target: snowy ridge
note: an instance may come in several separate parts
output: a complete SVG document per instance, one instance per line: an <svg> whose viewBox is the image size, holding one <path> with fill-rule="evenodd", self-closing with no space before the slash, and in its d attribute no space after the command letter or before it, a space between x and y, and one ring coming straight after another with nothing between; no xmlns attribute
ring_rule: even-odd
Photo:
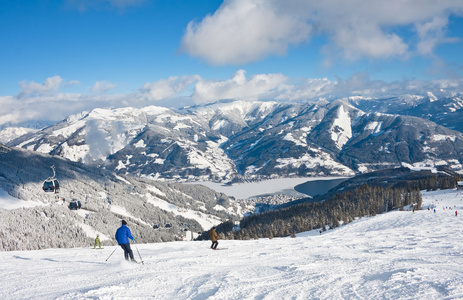
<svg viewBox="0 0 463 300"><path fill-rule="evenodd" d="M143 260L144 265L125 262L120 247L103 244L104 250L93 250L93 245L81 248L26 251L0 252L0 262L5 275L0 283L0 299L147 299L151 298L168 299L332 299L458 299L463 297L461 240L454 236L463 226L462 216L455 216L455 211L463 210L463 195L455 190L423 192L423 211L397 211L362 219L322 234L315 231L298 234L296 238L280 238L243 241L219 240L219 247L228 248L222 252L209 250L210 241L198 242L174 242L158 244L131 244L137 261ZM44 286L43 282L54 282Z"/></svg>
<svg viewBox="0 0 463 300"><path fill-rule="evenodd" d="M433 105L442 104L440 99L433 102L424 101L430 97L422 99L413 97L389 100L400 102L398 105L384 106L388 101L381 102L371 99L353 98L328 102L285 104L274 102L261 102L231 101L175 110L153 106L142 108L99 109L69 117L63 122L12 141L9 145L61 156L76 161L103 166L118 173L169 181L202 181L207 180L223 182L237 180L308 176L351 176L358 172L366 172L384 168L383 166L399 167L403 163L420 165L431 162L431 166L441 163L454 170L461 170L463 151L463 134L459 132L420 118L393 114L392 108L400 108L409 115L408 109L417 105ZM439 109L449 113L448 107L457 108L462 99L454 98L444 103Z"/></svg>
<svg viewBox="0 0 463 300"><path fill-rule="evenodd" d="M11 141L20 136L37 131L37 129L26 128L22 127L9 127L2 130L0 130L0 143L6 143Z"/></svg>
<svg viewBox="0 0 463 300"><path fill-rule="evenodd" d="M347 111L344 110L343 106L339 106L337 113L337 117L333 123L331 130L331 137L336 144L337 148L341 149L349 140L352 136L351 120Z"/></svg>

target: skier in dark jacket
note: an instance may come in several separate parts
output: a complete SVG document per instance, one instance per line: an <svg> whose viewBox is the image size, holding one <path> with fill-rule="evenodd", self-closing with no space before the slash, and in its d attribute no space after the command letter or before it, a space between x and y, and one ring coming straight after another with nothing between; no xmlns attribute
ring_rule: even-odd
<svg viewBox="0 0 463 300"><path fill-rule="evenodd" d="M209 235L210 238L212 243L211 248L215 250L216 248L217 250L219 236L218 235L216 232L216 227L214 227L210 230Z"/></svg>
<svg viewBox="0 0 463 300"><path fill-rule="evenodd" d="M124 256L126 260L129 260L129 255L131 260L131 261L136 262L134 258L133 253L130 246L129 239L129 238L133 240L134 242L134 238L132 235L130 230L127 226L127 222L124 220L122 220L122 224L120 228L118 228L116 232L115 237L118 243L124 251Z"/></svg>

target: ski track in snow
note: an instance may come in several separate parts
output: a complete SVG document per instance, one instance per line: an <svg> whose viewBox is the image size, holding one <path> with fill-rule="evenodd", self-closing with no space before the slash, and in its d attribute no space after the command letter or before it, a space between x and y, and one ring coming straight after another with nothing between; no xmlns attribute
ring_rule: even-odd
<svg viewBox="0 0 463 300"><path fill-rule="evenodd" d="M106 246L101 250L85 248L0 252L0 299L221 299L463 299L463 264L461 233L463 226L463 216L455 217L455 210L463 212L463 193L455 190L432 192L423 192L423 210L414 212L408 211L397 211L368 218L363 218L352 223L320 234L316 231L301 233L295 238L280 238L243 241L219 240L219 247L229 248L223 251L210 251L210 241L157 243L153 244L131 244L137 261L142 256L144 264L135 264L124 261L122 248L114 246ZM436 204L436 213L426 208Z"/></svg>

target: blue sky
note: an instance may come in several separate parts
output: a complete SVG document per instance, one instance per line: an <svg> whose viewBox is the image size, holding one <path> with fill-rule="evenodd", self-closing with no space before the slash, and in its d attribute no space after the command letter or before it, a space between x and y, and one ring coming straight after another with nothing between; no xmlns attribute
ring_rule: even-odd
<svg viewBox="0 0 463 300"><path fill-rule="evenodd" d="M463 68L463 0L408 0L373 1L353 0L226 0L3 0L0 5L0 124L39 119L60 120L71 114L99 107L162 105L176 107L187 104L213 102L221 99L299 101L354 96L377 97L406 94L422 94L428 91L450 94L461 91ZM54 115L41 112L40 108L46 105L54 107Z"/></svg>

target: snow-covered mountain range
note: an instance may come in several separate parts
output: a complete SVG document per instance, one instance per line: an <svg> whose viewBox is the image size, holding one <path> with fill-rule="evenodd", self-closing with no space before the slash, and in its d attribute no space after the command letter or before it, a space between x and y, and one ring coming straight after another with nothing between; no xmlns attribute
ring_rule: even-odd
<svg viewBox="0 0 463 300"><path fill-rule="evenodd" d="M382 107L374 112L374 100L346 99L332 102L322 101L311 103L246 102L232 101L176 110L153 106L138 108L98 109L71 116L59 123L24 135L9 142L13 149L0 154L0 193L13 198L11 202L25 209L0 209L0 235L4 249L32 249L54 247L71 247L88 243L98 234L112 244L113 229L122 218L128 219L141 242L172 241L185 229L196 233L208 229L214 224L242 218L244 210L253 210L233 199L204 187L171 182L205 180L226 181L298 176L348 176L369 171L400 166L444 166L450 170L461 170L463 139L461 132L420 117L390 113L387 105L375 99ZM54 165L63 188L58 197L41 191L41 182L51 175L50 165ZM440 100L414 99L405 101L409 108L430 105L441 106ZM455 105L446 105L455 118L461 112L458 108L459 98L454 98ZM75 199L82 202L82 210L69 211L69 202ZM153 229L154 224L165 228L161 231ZM390 103L399 103L401 99L389 99ZM51 237L42 240L43 235Z"/></svg>
<svg viewBox="0 0 463 300"><path fill-rule="evenodd" d="M354 98L330 102L324 101L289 104L273 102L255 102L231 101L175 110L153 106L141 108L98 109L71 116L59 123L36 132L29 133L11 141L8 145L61 156L71 160L103 166L118 173L165 180L209 180L220 181L299 176L351 176L357 173L404 165L411 166L431 166L442 165L455 170L462 170L463 148L463 135L457 122L450 126L444 117L451 115L453 119L461 118L461 97L438 99L430 97L408 97L377 100Z"/></svg>

